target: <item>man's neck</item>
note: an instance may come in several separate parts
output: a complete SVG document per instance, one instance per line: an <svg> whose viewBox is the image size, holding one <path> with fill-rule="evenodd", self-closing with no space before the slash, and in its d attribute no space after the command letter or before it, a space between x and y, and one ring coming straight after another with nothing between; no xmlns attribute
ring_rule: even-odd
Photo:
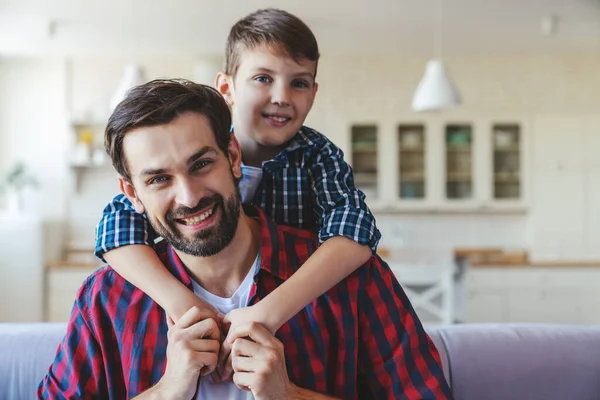
<svg viewBox="0 0 600 400"><path fill-rule="evenodd" d="M209 257L199 257L186 254L178 250L175 250L192 278L206 290L220 297L230 298L242 283L248 272L253 265L259 251L260 239L260 223L256 220L247 216L241 209L238 227L234 237L227 247L217 254Z"/></svg>

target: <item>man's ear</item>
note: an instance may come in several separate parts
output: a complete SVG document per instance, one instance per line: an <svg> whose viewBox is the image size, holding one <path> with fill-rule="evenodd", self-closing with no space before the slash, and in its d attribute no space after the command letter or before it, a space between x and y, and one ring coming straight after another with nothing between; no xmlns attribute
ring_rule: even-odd
<svg viewBox="0 0 600 400"><path fill-rule="evenodd" d="M223 72L218 72L216 79L216 88L226 100L230 107L233 106L233 77Z"/></svg>
<svg viewBox="0 0 600 400"><path fill-rule="evenodd" d="M241 178L242 174L241 170L242 156L240 144L234 134L231 134L231 138L230 142L228 146L228 157L234 177L238 179Z"/></svg>
<svg viewBox="0 0 600 400"><path fill-rule="evenodd" d="M139 199L132 183L122 177L119 177L119 182L120 188L123 194L130 200L134 207L137 213L143 214L145 212L145 208Z"/></svg>

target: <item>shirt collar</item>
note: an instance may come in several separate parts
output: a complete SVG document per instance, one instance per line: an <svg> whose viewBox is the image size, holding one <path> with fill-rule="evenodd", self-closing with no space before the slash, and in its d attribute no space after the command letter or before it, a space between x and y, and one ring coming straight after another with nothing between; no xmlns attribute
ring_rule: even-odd
<svg viewBox="0 0 600 400"><path fill-rule="evenodd" d="M243 205L245 214L252 218L256 218L260 224L261 248L261 260L260 269L282 280L287 280L293 274L294 269L288 256L288 250L285 246L285 232L270 218L266 216L262 210L257 207L250 205ZM190 276L181 260L171 245L167 244L164 260L165 264L174 276L187 286L190 287L192 282Z"/></svg>

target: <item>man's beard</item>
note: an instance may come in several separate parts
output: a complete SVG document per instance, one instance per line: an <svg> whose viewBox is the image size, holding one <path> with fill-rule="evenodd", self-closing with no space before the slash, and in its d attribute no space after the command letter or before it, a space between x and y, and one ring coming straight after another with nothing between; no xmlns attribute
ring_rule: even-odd
<svg viewBox="0 0 600 400"><path fill-rule="evenodd" d="M236 233L239 220L241 197L236 185L236 193L226 200L219 194L215 194L209 197L203 197L193 209L183 206L173 210L169 210L165 216L166 227L158 222L148 218L155 231L172 245L176 249L193 256L206 257L217 254L229 245ZM195 232L192 237L182 235L177 225L176 219L180 220L212 205L214 214L221 210L221 218L217 225Z"/></svg>

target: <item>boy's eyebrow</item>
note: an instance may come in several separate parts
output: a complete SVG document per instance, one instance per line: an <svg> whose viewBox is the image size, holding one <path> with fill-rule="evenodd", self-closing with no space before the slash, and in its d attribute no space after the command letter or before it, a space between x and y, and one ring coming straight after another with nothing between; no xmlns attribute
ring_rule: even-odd
<svg viewBox="0 0 600 400"><path fill-rule="evenodd" d="M299 72L293 76L297 78L302 77L306 77L312 79L314 75L313 73L307 71L305 72ZM263 67L259 67L255 69L258 72L262 72L270 74L275 74L275 71L272 70L268 68Z"/></svg>
<svg viewBox="0 0 600 400"><path fill-rule="evenodd" d="M187 163L190 164L196 161L200 158L210 153L216 155L217 153L216 148L209 146L205 146L197 152L188 158ZM168 169L164 168L153 169L145 169L141 171L140 176L150 176L164 174L168 172Z"/></svg>

